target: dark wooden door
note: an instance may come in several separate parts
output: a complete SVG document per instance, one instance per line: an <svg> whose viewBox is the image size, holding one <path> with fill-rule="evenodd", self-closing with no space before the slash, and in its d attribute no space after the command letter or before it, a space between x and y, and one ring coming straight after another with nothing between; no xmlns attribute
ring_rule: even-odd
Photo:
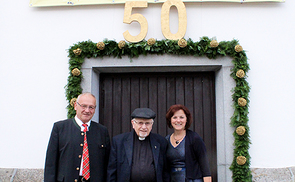
<svg viewBox="0 0 295 182"><path fill-rule="evenodd" d="M152 132L165 136L173 132L166 125L165 115L169 107L174 104L183 104L189 109L193 117L193 122L190 129L197 132L203 139L206 145L212 173L213 181L217 181L217 163L216 140L216 123L215 100L215 76L214 72L176 72L172 73L100 73L100 86L99 121L108 128L111 137L124 132L129 132L132 128L130 116L134 109L140 107L148 107L155 111L157 115L153 127Z"/></svg>

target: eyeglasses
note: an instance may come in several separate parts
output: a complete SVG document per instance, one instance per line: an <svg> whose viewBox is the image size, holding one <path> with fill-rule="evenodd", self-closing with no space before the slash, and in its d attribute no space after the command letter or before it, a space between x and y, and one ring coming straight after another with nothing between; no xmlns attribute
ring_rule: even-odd
<svg viewBox="0 0 295 182"><path fill-rule="evenodd" d="M144 122L140 121L139 122L135 120L133 120L134 122L140 126L143 126L145 124L147 126L151 126L153 123L153 121L148 122Z"/></svg>
<svg viewBox="0 0 295 182"><path fill-rule="evenodd" d="M89 110L93 110L97 107L95 106L94 106L80 105L77 101L76 103L81 107L82 107L82 109L86 110L88 108Z"/></svg>

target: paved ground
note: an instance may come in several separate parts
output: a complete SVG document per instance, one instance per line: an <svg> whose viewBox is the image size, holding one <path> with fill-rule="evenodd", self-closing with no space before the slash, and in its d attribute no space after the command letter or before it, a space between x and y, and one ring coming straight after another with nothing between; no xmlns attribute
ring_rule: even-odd
<svg viewBox="0 0 295 182"><path fill-rule="evenodd" d="M0 182L43 182L43 169L6 169L0 168Z"/></svg>
<svg viewBox="0 0 295 182"><path fill-rule="evenodd" d="M288 168L280 168L276 169L272 168L252 168L251 171L252 169L253 182L295 182L294 178L295 172L295 167L292 167ZM0 168L0 182L43 182L43 169L8 169Z"/></svg>

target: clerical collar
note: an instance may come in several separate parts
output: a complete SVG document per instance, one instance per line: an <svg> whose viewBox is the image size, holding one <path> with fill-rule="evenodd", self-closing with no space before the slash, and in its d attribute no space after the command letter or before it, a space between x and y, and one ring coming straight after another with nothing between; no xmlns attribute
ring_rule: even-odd
<svg viewBox="0 0 295 182"><path fill-rule="evenodd" d="M83 130L84 132L84 126L81 125L84 124L77 116L75 116L75 120L78 125L80 126L82 132ZM90 123L91 120L87 122L86 123L84 123L88 125L88 129L87 130L89 129L91 122Z"/></svg>
<svg viewBox="0 0 295 182"><path fill-rule="evenodd" d="M137 138L141 141L145 140L145 138L137 136L139 137Z"/></svg>
<svg viewBox="0 0 295 182"><path fill-rule="evenodd" d="M147 139L149 136L148 134L148 136L144 138L145 137L139 137L135 131L134 132L134 137L138 139L139 141L143 141Z"/></svg>

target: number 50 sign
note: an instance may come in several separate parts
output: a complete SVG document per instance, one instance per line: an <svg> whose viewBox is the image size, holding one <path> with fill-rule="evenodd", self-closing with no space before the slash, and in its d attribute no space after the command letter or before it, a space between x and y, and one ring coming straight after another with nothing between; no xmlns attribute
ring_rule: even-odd
<svg viewBox="0 0 295 182"><path fill-rule="evenodd" d="M161 26L162 32L165 38L168 39L173 40L177 40L183 38L186 32L187 24L187 20L186 9L184 3L180 0L168 0L162 5L161 16ZM136 13L137 14L132 14L132 8L146 8L148 5L147 1L127 1L125 4L124 16L123 23L131 24L133 21L137 21L140 24L141 28L140 33L136 36L131 36L128 30L123 33L124 38L129 42L133 42L133 43L142 41L146 36L147 35L148 27L148 23L146 19L143 15ZM178 12L178 31L176 34L172 34L170 30L169 15L170 10L171 6L175 6L177 8Z"/></svg>

